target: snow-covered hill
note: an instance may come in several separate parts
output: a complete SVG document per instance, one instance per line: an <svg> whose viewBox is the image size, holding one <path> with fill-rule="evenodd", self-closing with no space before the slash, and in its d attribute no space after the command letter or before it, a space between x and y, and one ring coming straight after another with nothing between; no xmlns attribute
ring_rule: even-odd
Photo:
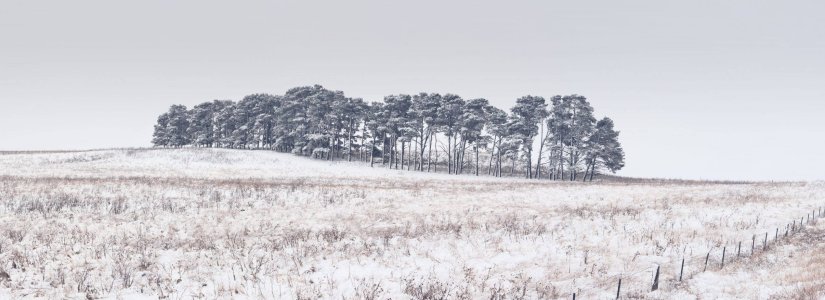
<svg viewBox="0 0 825 300"><path fill-rule="evenodd" d="M259 299L327 298L419 299L441 296L448 298L569 298L574 291L583 299L615 296L617 278L623 277L623 295L647 298L761 298L809 295L825 284L825 278L808 268L825 248L821 241L825 227L810 222L807 229L747 258L729 258L727 269L717 270L723 246L730 252L742 240L748 254L753 235L773 232L824 205L825 187L818 183L690 184L666 183L566 183L438 174L389 170L359 163L319 161L275 152L209 149L139 150L0 154L0 297L25 298L206 298ZM650 293L655 266L661 266L660 290ZM688 258L684 282L676 281L682 258ZM711 253L709 272L699 272L707 253Z"/></svg>

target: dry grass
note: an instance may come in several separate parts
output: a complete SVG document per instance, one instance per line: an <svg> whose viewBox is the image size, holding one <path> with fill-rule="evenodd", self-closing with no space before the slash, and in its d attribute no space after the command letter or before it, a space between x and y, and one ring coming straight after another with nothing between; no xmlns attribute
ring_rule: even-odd
<svg viewBox="0 0 825 300"><path fill-rule="evenodd" d="M79 171L78 176L31 175L0 174L0 270L10 274L6 281L0 272L0 287L15 297L72 297L147 294L166 299L193 298L301 298L524 299L569 297L570 293L603 281L611 285L616 274L663 265L669 269L662 276L664 294L647 294L647 272L636 281L627 277L626 295L661 298L691 287L674 282L673 266L684 256L697 256L754 233L778 227L819 203L824 190L819 184L787 183L713 184L660 182L607 182L591 184L438 176L335 175L313 176L284 172L277 176L263 176L262 170L252 169L250 178L166 174L164 165L137 165L134 169L110 165L112 159L139 160L144 153L139 152L83 153L54 157L46 155L37 167ZM201 158L221 168L232 165L223 161L244 161L227 150ZM782 290L790 295L808 295L818 287L813 283L796 291ZM815 282L819 272L783 280ZM114 171L118 176L90 175L92 168ZM166 155L171 152L154 150L152 155Z"/></svg>

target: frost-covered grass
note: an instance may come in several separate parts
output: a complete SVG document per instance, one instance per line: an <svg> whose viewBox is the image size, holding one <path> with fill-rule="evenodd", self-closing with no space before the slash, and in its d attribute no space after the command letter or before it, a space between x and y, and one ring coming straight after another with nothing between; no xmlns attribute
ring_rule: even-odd
<svg viewBox="0 0 825 300"><path fill-rule="evenodd" d="M806 231L752 257L736 259L728 269L696 273L706 254L711 251L711 264L719 264L719 249L744 240L749 254L752 235L770 232L771 242L777 229L825 204L825 185L818 183L764 183L736 184L647 182L643 183L568 183L422 173L374 168L357 163L317 161L274 152L203 149L172 150L116 150L56 153L17 153L0 155L0 298L122 297L126 298L339 299L568 298L576 290L585 299L615 296L615 280L621 274L625 296L648 298L752 298L820 296L825 283L825 272L806 273L808 266L822 265L821 225L811 224ZM660 291L648 293L655 265L662 266ZM688 258L684 283L675 282L682 257Z"/></svg>

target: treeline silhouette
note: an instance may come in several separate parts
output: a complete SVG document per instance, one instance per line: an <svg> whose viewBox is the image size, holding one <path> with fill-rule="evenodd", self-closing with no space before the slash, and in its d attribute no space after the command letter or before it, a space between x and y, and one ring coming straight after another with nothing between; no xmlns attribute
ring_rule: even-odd
<svg viewBox="0 0 825 300"><path fill-rule="evenodd" d="M552 96L548 101L541 97L528 95L517 99L509 113L493 106L483 98L465 100L454 94L421 93L416 95L392 95L384 97L382 102L366 102L359 98L346 97L343 92L329 90L319 85L292 88L283 95L257 94L246 96L241 101L219 100L202 103L189 109L182 105L173 105L156 120L152 143L157 147L209 147L243 149L268 149L326 160L341 159L363 161L375 166L437 173L440 168L450 174L481 173L496 176L523 176L527 178L547 178L555 180L592 180L595 174L606 171L614 173L624 166L624 153L612 120L606 117L598 120L593 115L594 109L583 95Z"/></svg>

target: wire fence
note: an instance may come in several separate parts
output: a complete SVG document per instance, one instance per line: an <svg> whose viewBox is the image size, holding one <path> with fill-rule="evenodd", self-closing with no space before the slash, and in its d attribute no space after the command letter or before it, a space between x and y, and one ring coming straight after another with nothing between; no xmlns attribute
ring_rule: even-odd
<svg viewBox="0 0 825 300"><path fill-rule="evenodd" d="M676 287L683 281L703 272L720 270L730 265L750 261L746 259L757 254L767 252L775 248L774 246L786 240L797 233L805 229L805 225L816 224L816 220L825 216L825 207L820 207L799 218L792 220L783 227L777 227L773 230L745 235L740 239L710 248L707 253L690 256L684 256L662 265L654 265L611 275L595 280L587 284L575 286L571 293L573 299L604 299L639 298L651 292L656 291L664 287Z"/></svg>

